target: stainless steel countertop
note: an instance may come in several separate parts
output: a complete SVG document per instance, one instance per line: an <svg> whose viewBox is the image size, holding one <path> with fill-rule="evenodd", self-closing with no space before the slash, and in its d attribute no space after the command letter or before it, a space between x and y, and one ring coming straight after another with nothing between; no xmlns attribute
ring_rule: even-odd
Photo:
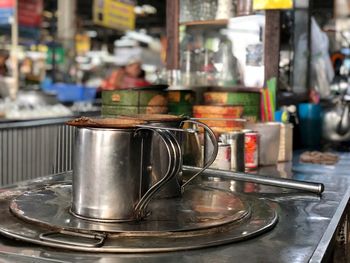
<svg viewBox="0 0 350 263"><path fill-rule="evenodd" d="M236 182L212 179L202 179L204 184L232 190L267 199L277 203L278 207L279 221L274 229L262 235L243 242L206 249L168 253L144 254L113 254L79 253L36 246L22 242L18 242L4 237L0 237L0 262L96 262L101 263L118 262L210 262L319 262L326 259L332 247L337 227L345 213L346 208L350 195L350 153L342 153L340 162L334 166L328 166L308 164L300 164L282 163L275 167L263 167L258 173L302 180L321 182L325 184L325 191L321 196L290 190L248 183ZM13 187L27 188L36 183L44 183L64 181L70 179L70 173L36 179ZM0 188L0 194L4 190Z"/></svg>

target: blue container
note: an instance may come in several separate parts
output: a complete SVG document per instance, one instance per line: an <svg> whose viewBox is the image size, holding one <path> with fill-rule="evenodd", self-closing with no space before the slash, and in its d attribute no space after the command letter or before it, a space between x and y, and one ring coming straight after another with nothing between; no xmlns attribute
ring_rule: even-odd
<svg viewBox="0 0 350 263"><path fill-rule="evenodd" d="M87 87L83 87L83 91L82 98L83 101L90 101L95 99L97 91L97 88Z"/></svg>
<svg viewBox="0 0 350 263"><path fill-rule="evenodd" d="M44 91L52 92L56 93L57 99L61 102L66 102L85 101L89 101L94 100L96 96L97 88L85 87L81 85L72 84L60 83L51 84L49 83L45 83L45 86L43 83L42 87Z"/></svg>
<svg viewBox="0 0 350 263"><path fill-rule="evenodd" d="M300 130L301 140L303 147L310 148L319 148L321 143L322 125L322 109L319 104L303 103L298 105L298 111L300 126L299 124Z"/></svg>
<svg viewBox="0 0 350 263"><path fill-rule="evenodd" d="M57 93L57 99L61 102L71 102L78 101L82 100L83 94L83 88L84 87L71 84L60 83L56 83L54 86L54 89Z"/></svg>

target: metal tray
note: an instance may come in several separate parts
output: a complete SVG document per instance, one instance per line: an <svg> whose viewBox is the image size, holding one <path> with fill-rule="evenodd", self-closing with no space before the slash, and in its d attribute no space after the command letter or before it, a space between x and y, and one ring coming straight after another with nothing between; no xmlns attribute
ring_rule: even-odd
<svg viewBox="0 0 350 263"><path fill-rule="evenodd" d="M277 213L273 203L258 199L236 194L221 190L202 186L190 186L185 192L182 198L160 199L153 200L149 206L150 214L145 220L131 223L101 223L77 218L69 212L71 193L71 184L61 183L29 191L9 191L0 195L0 211L2 218L0 225L0 233L8 237L46 246L80 251L95 252L109 252L134 253L176 251L208 247L240 241L250 238L269 230L277 223Z"/></svg>

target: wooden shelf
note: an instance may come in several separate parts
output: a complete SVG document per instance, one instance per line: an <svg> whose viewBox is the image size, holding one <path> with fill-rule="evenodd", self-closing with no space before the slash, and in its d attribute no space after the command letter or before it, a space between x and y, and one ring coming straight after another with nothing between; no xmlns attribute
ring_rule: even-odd
<svg viewBox="0 0 350 263"><path fill-rule="evenodd" d="M227 25L228 21L228 19L221 19L217 20L202 20L198 21L180 22L179 25L182 26L223 26Z"/></svg>

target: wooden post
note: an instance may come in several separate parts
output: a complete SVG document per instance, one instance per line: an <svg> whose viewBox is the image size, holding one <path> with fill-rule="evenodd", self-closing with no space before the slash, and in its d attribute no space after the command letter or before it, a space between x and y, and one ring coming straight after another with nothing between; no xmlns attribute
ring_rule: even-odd
<svg viewBox="0 0 350 263"><path fill-rule="evenodd" d="M11 99L15 100L18 90L19 83L18 60L18 29L18 0L14 0L13 3L13 11L14 9L13 17L11 23L11 48L12 80L10 86L9 94Z"/></svg>
<svg viewBox="0 0 350 263"><path fill-rule="evenodd" d="M274 77L278 80L279 72L279 62L280 40L280 26L281 14L279 10L266 10L265 23L265 44L264 51L265 73L265 81L266 81Z"/></svg>
<svg viewBox="0 0 350 263"><path fill-rule="evenodd" d="M179 0L167 0L166 5L166 21L167 43L167 52L166 57L167 65L167 69L179 69L179 30L178 26L179 16Z"/></svg>

